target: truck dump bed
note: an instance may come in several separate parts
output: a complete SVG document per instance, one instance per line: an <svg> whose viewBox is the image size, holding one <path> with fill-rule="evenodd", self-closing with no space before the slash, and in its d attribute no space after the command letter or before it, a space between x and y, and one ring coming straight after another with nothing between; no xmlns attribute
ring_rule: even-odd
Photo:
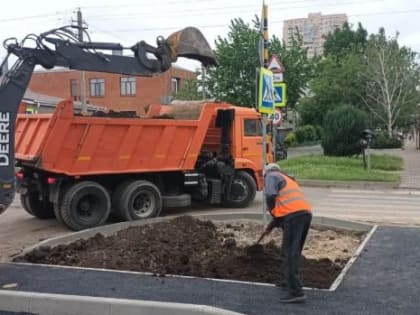
<svg viewBox="0 0 420 315"><path fill-rule="evenodd" d="M83 175L181 170L193 170L194 166L212 120L217 108L228 108L228 104L209 103L202 106L198 119L182 120L160 118L156 119L148 118L123 118L76 116L73 113L73 102L65 101L58 104L54 114L19 114L16 123L16 140L15 145L16 159L19 163L36 167L50 172L76 176Z"/></svg>

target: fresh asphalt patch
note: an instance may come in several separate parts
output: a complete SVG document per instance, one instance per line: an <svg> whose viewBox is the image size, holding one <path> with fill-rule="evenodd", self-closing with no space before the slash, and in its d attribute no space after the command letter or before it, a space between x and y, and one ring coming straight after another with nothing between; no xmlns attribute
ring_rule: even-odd
<svg viewBox="0 0 420 315"><path fill-rule="evenodd" d="M236 282L222 281L194 278L167 277L120 272L7 263L0 265L0 284L13 283L18 284L13 290L20 291L120 298L209 305L246 314L278 314L282 312L299 312L299 314L394 314L416 314L420 306L420 289L418 273L420 269L420 253L417 249L420 242L420 228L379 227L369 241L362 253L353 265L336 291L306 290L307 302L302 305L284 305L279 303L279 299L285 292L281 289L273 286Z"/></svg>

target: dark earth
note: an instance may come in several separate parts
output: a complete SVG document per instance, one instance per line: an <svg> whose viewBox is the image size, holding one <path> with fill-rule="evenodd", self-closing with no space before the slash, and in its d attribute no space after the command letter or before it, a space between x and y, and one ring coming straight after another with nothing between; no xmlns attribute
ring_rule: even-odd
<svg viewBox="0 0 420 315"><path fill-rule="evenodd" d="M285 285L284 270L284 263L279 246L273 241L264 244L262 250L250 250L247 246L239 247L233 233L222 233L213 222L199 220L189 216L181 216L168 221L128 228L108 237L98 234L87 240L79 240L68 245L62 245L52 248L44 246L15 259L14 261L57 265L149 272L157 276L172 275L179 275L269 283L281 285ZM302 256L301 263L301 276L305 286L316 288L329 288L345 265L345 261L332 261L328 258L316 259L307 259ZM228 228L230 223L225 223ZM243 227L242 223L239 228Z"/></svg>

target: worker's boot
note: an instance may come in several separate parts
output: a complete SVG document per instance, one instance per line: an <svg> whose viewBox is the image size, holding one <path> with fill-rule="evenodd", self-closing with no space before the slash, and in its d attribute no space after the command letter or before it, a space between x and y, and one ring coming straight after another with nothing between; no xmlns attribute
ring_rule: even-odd
<svg viewBox="0 0 420 315"><path fill-rule="evenodd" d="M289 294L286 296L281 298L280 301L282 303L303 303L306 301L306 297L303 293L300 295L293 295Z"/></svg>

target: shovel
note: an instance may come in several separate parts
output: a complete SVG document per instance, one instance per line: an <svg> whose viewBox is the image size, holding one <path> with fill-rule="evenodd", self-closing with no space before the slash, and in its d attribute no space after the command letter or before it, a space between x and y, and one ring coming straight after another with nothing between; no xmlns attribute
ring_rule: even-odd
<svg viewBox="0 0 420 315"><path fill-rule="evenodd" d="M248 255L257 255L262 254L264 250L263 245L259 244L265 236L269 234L271 231L264 230L262 234L260 236L256 243L246 248L246 251Z"/></svg>

